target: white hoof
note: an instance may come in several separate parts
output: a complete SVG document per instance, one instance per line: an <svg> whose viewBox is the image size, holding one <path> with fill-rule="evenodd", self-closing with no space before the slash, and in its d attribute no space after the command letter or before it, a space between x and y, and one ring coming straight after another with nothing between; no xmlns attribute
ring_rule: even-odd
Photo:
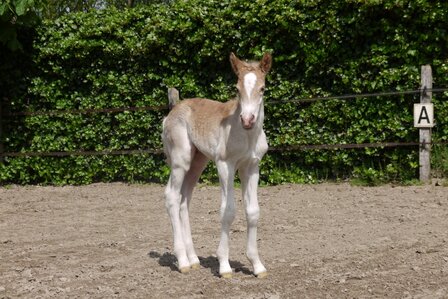
<svg viewBox="0 0 448 299"><path fill-rule="evenodd" d="M234 273L230 272L227 272L225 273L220 273L220 276L223 278L228 279L232 278L232 274Z"/></svg>
<svg viewBox="0 0 448 299"><path fill-rule="evenodd" d="M262 278L266 278L268 275L267 271L262 272L254 275L257 276L255 277L262 279Z"/></svg>
<svg viewBox="0 0 448 299"><path fill-rule="evenodd" d="M194 270L200 269L200 263L196 263L191 265L191 269Z"/></svg>

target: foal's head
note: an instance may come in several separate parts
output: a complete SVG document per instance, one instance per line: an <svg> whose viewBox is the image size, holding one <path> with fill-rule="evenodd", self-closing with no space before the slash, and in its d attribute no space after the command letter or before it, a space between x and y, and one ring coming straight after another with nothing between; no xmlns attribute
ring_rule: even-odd
<svg viewBox="0 0 448 299"><path fill-rule="evenodd" d="M251 129L256 122L263 103L263 95L265 88L265 77L271 67L272 61L271 55L268 53L264 54L262 60L258 62L245 62L240 60L231 52L230 60L233 70L238 77L237 87L238 91L238 97L241 109L240 118L244 129Z"/></svg>

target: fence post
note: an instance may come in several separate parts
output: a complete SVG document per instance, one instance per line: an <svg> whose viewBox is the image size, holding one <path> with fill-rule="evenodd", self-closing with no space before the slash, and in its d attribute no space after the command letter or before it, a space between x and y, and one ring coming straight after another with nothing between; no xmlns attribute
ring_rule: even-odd
<svg viewBox="0 0 448 299"><path fill-rule="evenodd" d="M420 181L425 182L430 181L431 169L430 161L431 145L431 128L420 128L419 131L419 177ZM420 103L425 104L431 103L432 99L432 92L431 92L433 80L431 66L429 65L422 65L421 68L421 84Z"/></svg>
<svg viewBox="0 0 448 299"><path fill-rule="evenodd" d="M4 152L3 135L3 126L2 128L3 122L3 118L2 103L2 99L0 99L0 163L3 163L4 159Z"/></svg>
<svg viewBox="0 0 448 299"><path fill-rule="evenodd" d="M0 97L0 163L4 162L3 161L4 148L3 139L3 126L2 128L3 121L2 100Z"/></svg>

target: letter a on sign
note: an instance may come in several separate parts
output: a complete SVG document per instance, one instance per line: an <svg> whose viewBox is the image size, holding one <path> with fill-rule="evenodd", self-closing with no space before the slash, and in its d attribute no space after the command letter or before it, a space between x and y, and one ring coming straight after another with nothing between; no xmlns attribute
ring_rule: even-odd
<svg viewBox="0 0 448 299"><path fill-rule="evenodd" d="M434 115L433 106L432 102L427 104L414 104L414 127L421 128L430 128L434 126Z"/></svg>

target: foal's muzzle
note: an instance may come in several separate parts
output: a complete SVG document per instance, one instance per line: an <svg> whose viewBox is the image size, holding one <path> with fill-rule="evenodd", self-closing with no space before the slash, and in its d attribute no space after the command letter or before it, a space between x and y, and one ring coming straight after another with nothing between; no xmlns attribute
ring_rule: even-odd
<svg viewBox="0 0 448 299"><path fill-rule="evenodd" d="M254 113L247 116L242 114L240 116L243 128L248 130L252 128L256 120L255 117Z"/></svg>

